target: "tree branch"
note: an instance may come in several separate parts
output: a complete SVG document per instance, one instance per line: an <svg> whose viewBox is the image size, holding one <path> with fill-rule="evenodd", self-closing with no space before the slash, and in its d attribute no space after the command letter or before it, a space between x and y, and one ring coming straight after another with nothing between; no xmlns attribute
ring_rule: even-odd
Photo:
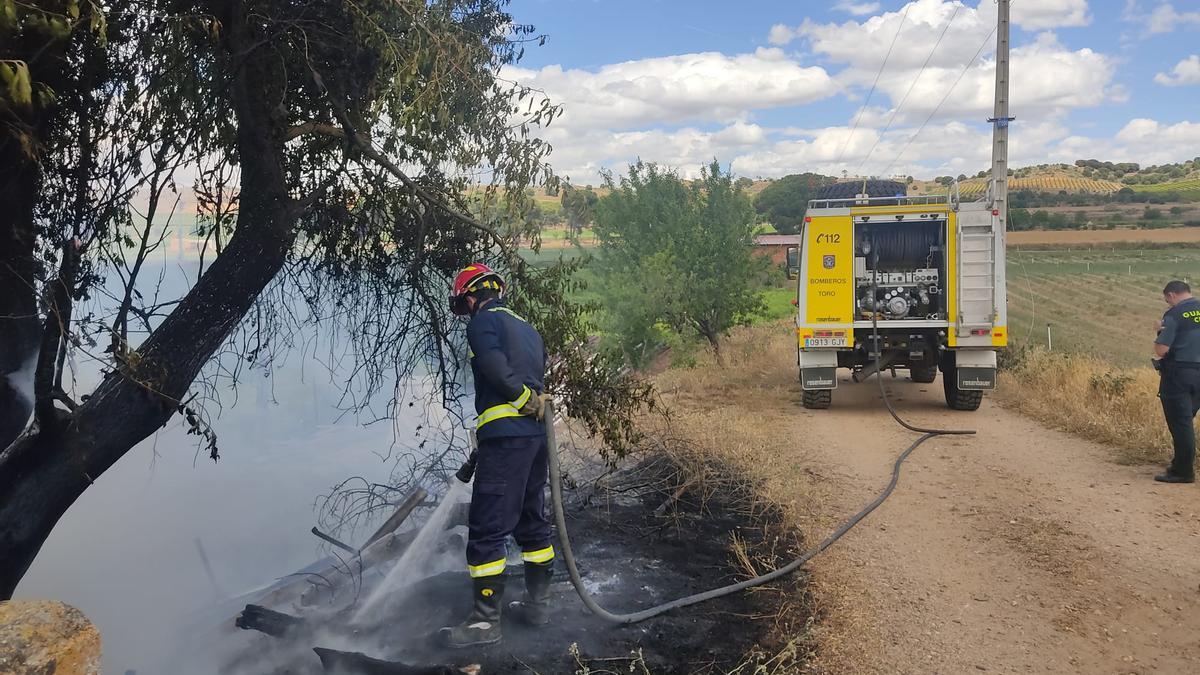
<svg viewBox="0 0 1200 675"><path fill-rule="evenodd" d="M35 416L42 427L54 425L57 420L53 410L54 390L58 381L57 372L60 351L71 322L72 299L81 250L80 239L74 238L64 246L57 278L48 285L46 317L43 328L42 341L34 376Z"/></svg>
<svg viewBox="0 0 1200 675"><path fill-rule="evenodd" d="M308 133L320 133L341 138L348 138L360 152L398 179L406 186L426 202L439 208L456 220L485 234L494 242L504 247L505 243L502 237L493 229L458 211L425 189L411 178L392 161L374 148L373 143L357 131L344 107L335 101L325 85L320 75L310 64L309 69L317 89L324 94L343 129L330 128L327 132L328 125L311 122L302 124L292 128L289 132L303 127Z"/></svg>

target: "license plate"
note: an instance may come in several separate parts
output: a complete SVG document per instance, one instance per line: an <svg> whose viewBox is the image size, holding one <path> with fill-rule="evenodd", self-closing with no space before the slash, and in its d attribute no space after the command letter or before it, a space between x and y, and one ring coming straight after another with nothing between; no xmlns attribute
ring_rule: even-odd
<svg viewBox="0 0 1200 675"><path fill-rule="evenodd" d="M848 337L843 336L841 337L809 337L805 338L805 348L841 347L848 347Z"/></svg>

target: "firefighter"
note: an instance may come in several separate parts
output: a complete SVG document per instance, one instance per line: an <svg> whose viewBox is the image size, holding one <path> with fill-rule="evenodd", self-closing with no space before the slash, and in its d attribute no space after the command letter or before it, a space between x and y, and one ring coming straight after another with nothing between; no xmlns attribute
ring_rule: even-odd
<svg viewBox="0 0 1200 675"><path fill-rule="evenodd" d="M513 535L522 552L526 596L508 607L520 620L537 626L548 623L547 609L555 555L551 528L545 514L544 491L548 481L548 449L542 421L545 400L544 379L547 357L541 336L528 322L504 305L504 279L486 265L474 262L456 275L450 296L450 308L455 314L470 317L467 329L470 360L474 378L478 449L468 526L467 563L473 586L473 604L469 617L460 625L441 629L440 635L445 645L456 648L496 643L501 639L501 604L504 593L507 537Z"/></svg>
<svg viewBox="0 0 1200 675"><path fill-rule="evenodd" d="M1196 451L1194 427L1194 417L1200 409L1200 301L1193 297L1187 283L1177 280L1167 283L1163 291L1163 298L1170 307L1163 317L1155 343L1155 367L1161 372L1159 395L1168 427L1173 438L1174 452L1173 462L1164 473L1155 476L1156 481L1171 483L1192 483L1195 479L1194 465Z"/></svg>

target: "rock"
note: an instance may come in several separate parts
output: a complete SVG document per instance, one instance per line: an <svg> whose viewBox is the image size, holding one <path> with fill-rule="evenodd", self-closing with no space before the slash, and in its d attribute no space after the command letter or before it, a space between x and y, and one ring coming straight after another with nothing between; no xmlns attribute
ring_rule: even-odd
<svg viewBox="0 0 1200 675"><path fill-rule="evenodd" d="M0 602L0 673L19 675L101 675L101 639L98 631L82 612L75 608L57 601L16 600Z"/></svg>

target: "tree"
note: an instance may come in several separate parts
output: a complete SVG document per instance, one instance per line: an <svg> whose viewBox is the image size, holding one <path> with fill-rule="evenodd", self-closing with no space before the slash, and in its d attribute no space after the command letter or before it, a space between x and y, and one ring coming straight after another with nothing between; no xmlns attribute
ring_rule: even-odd
<svg viewBox="0 0 1200 675"><path fill-rule="evenodd" d="M568 186L563 189L560 200L565 217L566 216L568 228L572 236L577 237L582 233L583 229L593 222L598 197L590 186L580 189Z"/></svg>
<svg viewBox="0 0 1200 675"><path fill-rule="evenodd" d="M789 234L797 232L807 209L808 203L820 188L832 183L832 178L813 173L789 175L774 181L760 192L755 198L753 203L755 211L774 226L778 232Z"/></svg>
<svg viewBox="0 0 1200 675"><path fill-rule="evenodd" d="M59 518L96 478L178 413L216 460L219 446L201 401L213 401L214 377L238 377L241 370L205 369L218 349L234 353L245 367L267 367L287 349L289 333L303 322L320 322L340 336L363 391L374 395L387 373L403 379L428 366L439 376L447 406L462 396L455 381L459 335L443 301L449 275L477 255L506 266L517 289L516 306L540 324L548 345L563 361L550 384L565 394L567 408L613 445L635 438L627 413L650 399L647 387L619 375L617 364L581 353L583 309L562 301L572 268L529 269L514 252L518 238L537 234L525 187L554 179L545 160L550 147L529 135L529 126L548 124L560 110L546 99L496 76L539 37L504 11L504 0L395 1L153 0L104 16L97 3L0 1L0 66L9 86L0 90L0 158L6 168L0 184L0 375L31 368L33 385L0 393L0 400L33 399L23 414L4 419L0 438L0 598L8 598ZM143 261L164 239L158 199L171 193L179 166L195 166L200 236L213 246L182 296L163 299L137 290ZM467 217L469 180L484 166L491 178L483 197L502 204L508 228ZM81 397L63 387L64 359L69 352L102 363L103 379ZM137 218L128 205L133 189L149 192L149 206ZM108 298L104 279L118 280L123 292Z"/></svg>
<svg viewBox="0 0 1200 675"><path fill-rule="evenodd" d="M685 183L673 172L639 160L619 181L608 175L605 182L610 192L601 199L597 208L595 228L600 245L596 261L610 327L614 328L626 356L635 361L661 324L682 335L693 334L703 338L721 361L720 341L729 329L764 309L759 288L769 261L752 254L754 211L748 198L714 159L698 181Z"/></svg>

